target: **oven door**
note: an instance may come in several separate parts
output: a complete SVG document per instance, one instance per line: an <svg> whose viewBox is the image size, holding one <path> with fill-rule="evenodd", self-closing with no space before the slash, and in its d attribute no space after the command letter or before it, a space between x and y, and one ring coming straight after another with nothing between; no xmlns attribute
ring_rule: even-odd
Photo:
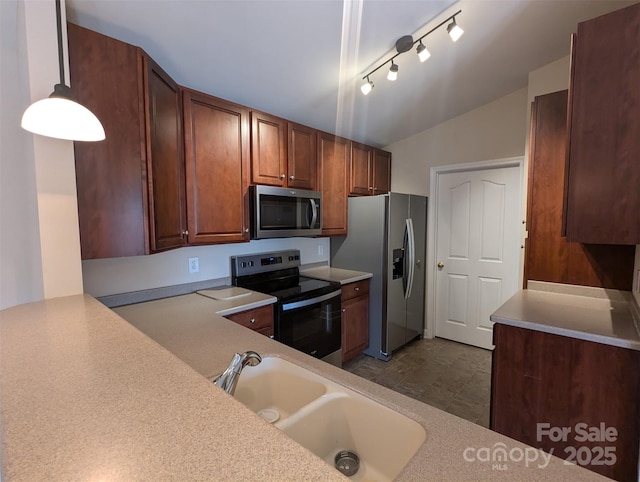
<svg viewBox="0 0 640 482"><path fill-rule="evenodd" d="M341 350L341 289L321 296L292 302L282 301L278 302L278 312L276 318L275 337L278 341L317 358L324 358Z"/></svg>

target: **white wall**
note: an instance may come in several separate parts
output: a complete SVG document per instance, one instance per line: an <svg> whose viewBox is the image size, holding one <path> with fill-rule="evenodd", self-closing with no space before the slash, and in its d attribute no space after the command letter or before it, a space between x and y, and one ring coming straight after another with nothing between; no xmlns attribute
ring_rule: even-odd
<svg viewBox="0 0 640 482"><path fill-rule="evenodd" d="M146 256L92 260L83 261L84 287L86 292L95 296L102 296L200 281L230 277L230 257L236 255L291 249L299 249L301 253L301 264L307 264L323 262L328 264L330 249L329 238L288 238L284 239L258 240L244 243L183 248L162 253ZM190 274L188 270L188 257L199 257L199 273Z"/></svg>
<svg viewBox="0 0 640 482"><path fill-rule="evenodd" d="M22 113L30 103L48 96L59 81L56 30L55 4L53 0L2 0L2 98L2 169L1 270L0 303L2 308L29 301L82 293L82 285L73 152L73 143L34 135L23 131L19 126Z"/></svg>
<svg viewBox="0 0 640 482"><path fill-rule="evenodd" d="M1 61L0 76L0 192L0 309L31 301L42 299L44 295L37 206L37 195L35 177L35 162L32 135L21 129L19 123L23 110L30 102L28 75L24 4L17 0L1 0L0 5L0 29Z"/></svg>
<svg viewBox="0 0 640 482"><path fill-rule="evenodd" d="M474 110L388 146L384 149L392 151L392 182L391 187L393 191L429 196L430 171L431 167L510 157L522 156L525 148L524 140L526 135L526 109L527 89L523 88Z"/></svg>
<svg viewBox="0 0 640 482"><path fill-rule="evenodd" d="M570 56L567 56L529 73L528 90L527 102L526 106L527 110L526 120L527 124L526 146L525 157L525 165L528 166L529 146L529 134L531 104L536 96L542 95L568 89L570 76Z"/></svg>

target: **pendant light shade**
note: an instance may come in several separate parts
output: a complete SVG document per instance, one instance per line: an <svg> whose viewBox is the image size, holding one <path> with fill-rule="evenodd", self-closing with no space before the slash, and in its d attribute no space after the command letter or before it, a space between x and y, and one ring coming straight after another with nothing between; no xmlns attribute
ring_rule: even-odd
<svg viewBox="0 0 640 482"><path fill-rule="evenodd" d="M35 102L27 108L22 117L21 125L24 129L36 134L60 139L80 141L99 141L105 139L104 128L96 116L88 109L72 99L71 89L65 84L61 24L61 9L60 0L56 0L56 9L60 82L54 86L54 91L48 98Z"/></svg>
<svg viewBox="0 0 640 482"><path fill-rule="evenodd" d="M83 141L99 141L105 139L105 133L102 125L95 115L85 107L71 99L67 94L71 90L66 86L57 83L50 97L37 101L27 108L22 117L21 126L30 132L44 136L68 140Z"/></svg>

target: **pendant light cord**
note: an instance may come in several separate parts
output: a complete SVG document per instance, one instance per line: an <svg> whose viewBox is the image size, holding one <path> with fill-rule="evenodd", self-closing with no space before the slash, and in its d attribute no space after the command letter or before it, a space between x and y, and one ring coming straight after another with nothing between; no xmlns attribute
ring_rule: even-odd
<svg viewBox="0 0 640 482"><path fill-rule="evenodd" d="M60 84L65 85L64 62L63 48L62 29L61 1L62 0L55 0L56 9L57 29L58 52L59 62L60 80Z"/></svg>

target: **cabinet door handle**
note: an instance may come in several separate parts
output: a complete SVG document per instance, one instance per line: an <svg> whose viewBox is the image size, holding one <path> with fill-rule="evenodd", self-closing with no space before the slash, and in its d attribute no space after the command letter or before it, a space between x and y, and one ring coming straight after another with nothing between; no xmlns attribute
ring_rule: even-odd
<svg viewBox="0 0 640 482"><path fill-rule="evenodd" d="M182 233L182 236L188 236L189 233L188 230L184 230Z"/></svg>
<svg viewBox="0 0 640 482"><path fill-rule="evenodd" d="M346 308L343 308L342 311L344 313L347 311Z"/></svg>
<svg viewBox="0 0 640 482"><path fill-rule="evenodd" d="M360 289L359 287L354 287L354 289L357 293Z"/></svg>
<svg viewBox="0 0 640 482"><path fill-rule="evenodd" d="M369 191L373 191L373 187L370 186L368 189Z"/></svg>
<svg viewBox="0 0 640 482"><path fill-rule="evenodd" d="M292 181L296 180L295 179L295 177L296 176L293 175L289 176L289 180Z"/></svg>
<svg viewBox="0 0 640 482"><path fill-rule="evenodd" d="M249 228L244 228L244 233L248 233L249 232Z"/></svg>
<svg viewBox="0 0 640 482"><path fill-rule="evenodd" d="M279 176L281 180L284 180L286 176L285 174L282 174Z"/></svg>
<svg viewBox="0 0 640 482"><path fill-rule="evenodd" d="M251 318L250 321L251 324L255 324L256 320L255 318Z"/></svg>

